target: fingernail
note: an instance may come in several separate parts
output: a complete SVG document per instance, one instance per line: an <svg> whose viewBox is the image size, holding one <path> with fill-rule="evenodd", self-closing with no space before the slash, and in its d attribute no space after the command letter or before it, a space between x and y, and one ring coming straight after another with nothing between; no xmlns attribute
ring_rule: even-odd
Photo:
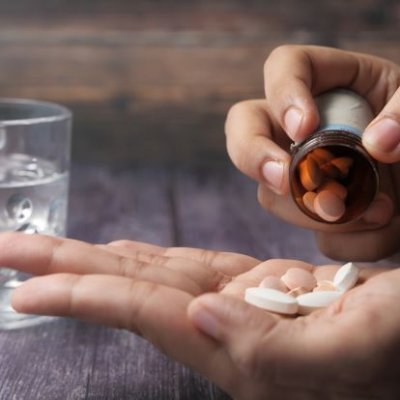
<svg viewBox="0 0 400 400"><path fill-rule="evenodd" d="M381 152L393 152L400 143L400 123L390 118L383 118L368 128L363 134L363 142L369 146L374 148Z"/></svg>
<svg viewBox="0 0 400 400"><path fill-rule="evenodd" d="M282 194L282 186L284 174L284 163L280 161L275 161L271 160L264 163L262 167L262 174L269 188L278 194Z"/></svg>
<svg viewBox="0 0 400 400"><path fill-rule="evenodd" d="M381 196L383 197L377 199L369 208L365 213L362 218L367 224L376 225L381 225L385 224L389 221L393 214L393 203L390 198L385 195Z"/></svg>
<svg viewBox="0 0 400 400"><path fill-rule="evenodd" d="M295 107L290 107L286 112L284 116L284 121L285 129L287 133L291 139L296 140L296 137L300 129L302 122L303 118L303 114L301 110Z"/></svg>
<svg viewBox="0 0 400 400"><path fill-rule="evenodd" d="M207 309L203 306L197 305L194 307L192 307L190 314L192 320L199 329L208 335L216 339L218 338L218 322L214 315Z"/></svg>

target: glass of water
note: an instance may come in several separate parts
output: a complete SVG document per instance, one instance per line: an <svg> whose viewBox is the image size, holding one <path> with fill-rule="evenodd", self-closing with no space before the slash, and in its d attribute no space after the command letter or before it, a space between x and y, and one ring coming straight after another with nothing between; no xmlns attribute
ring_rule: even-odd
<svg viewBox="0 0 400 400"><path fill-rule="evenodd" d="M50 235L62 236L66 235L67 217L72 114L67 108L54 103L23 99L0 99L0 232L9 231L19 231L28 234L40 233ZM16 313L11 306L12 291L27 279L27 275L5 267L0 265L0 329L11 329L25 327L43 322L47 318Z"/></svg>

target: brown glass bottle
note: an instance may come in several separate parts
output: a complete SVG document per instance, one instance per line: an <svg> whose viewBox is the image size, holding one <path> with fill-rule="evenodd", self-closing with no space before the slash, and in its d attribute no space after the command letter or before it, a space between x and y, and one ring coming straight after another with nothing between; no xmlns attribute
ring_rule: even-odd
<svg viewBox="0 0 400 400"><path fill-rule="evenodd" d="M340 224L349 222L358 218L366 211L378 192L379 182L378 168L375 162L362 145L361 136L366 127L373 117L372 112L367 102L361 97L355 93L344 89L338 89L317 97L316 101L320 116L320 127L303 141L292 145L292 158L289 173L290 188L293 199L301 211L313 219L320 222ZM340 217L333 221L324 218L304 201L305 194L309 192L315 197L322 190L327 181L333 181L345 189L346 195L342 200L344 204L344 210ZM312 186L304 185L304 179L301 169L302 164L310 162L310 158L319 162L312 161L314 169L316 164L319 170ZM347 160L350 165L344 172L337 169L334 164L338 160ZM326 160L317 157L320 153L330 154Z"/></svg>

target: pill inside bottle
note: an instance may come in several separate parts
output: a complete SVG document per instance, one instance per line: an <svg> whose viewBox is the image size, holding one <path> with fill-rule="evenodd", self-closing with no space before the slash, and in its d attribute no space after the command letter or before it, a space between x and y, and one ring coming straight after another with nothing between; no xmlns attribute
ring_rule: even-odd
<svg viewBox="0 0 400 400"><path fill-rule="evenodd" d="M318 129L303 141L292 145L292 158L289 171L290 188L293 199L302 212L316 221L334 224L346 223L359 218L368 208L373 201L378 191L379 182L378 166L362 145L362 134L366 127L373 118L373 114L367 101L353 91L339 89L322 94L315 99L320 115L320 124Z"/></svg>

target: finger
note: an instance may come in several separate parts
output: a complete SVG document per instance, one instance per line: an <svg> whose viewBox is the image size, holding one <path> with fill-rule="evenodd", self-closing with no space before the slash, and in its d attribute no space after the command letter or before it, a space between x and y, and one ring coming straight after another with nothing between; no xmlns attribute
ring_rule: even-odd
<svg viewBox="0 0 400 400"><path fill-rule="evenodd" d="M245 372L252 384L253 390L260 390L260 392L254 393L248 398L263 398L267 392L270 398L303 398L302 393L303 386L309 386L309 375L313 375L315 367L310 372L311 360L317 350L312 349L313 344L304 342L304 327L300 324L295 324L293 320L281 319L273 314L249 305L241 300L219 294L207 294L193 299L188 308L188 315L198 329L210 336L223 346L239 369ZM292 393L292 396L283 396L281 392L291 386L294 379L297 384L296 393ZM287 373L287 369L293 370L299 373L303 368L302 381L301 386L295 372L293 377ZM289 384L283 384L287 378ZM325 335L324 340L328 340Z"/></svg>
<svg viewBox="0 0 400 400"><path fill-rule="evenodd" d="M208 266L226 275L234 276L247 270L260 263L260 260L247 255L237 253L220 251L208 250L199 248L181 247L163 247L151 245L144 243L126 240L122 240L109 243L109 245L127 248L134 250L147 251L170 257L180 257L192 260Z"/></svg>
<svg viewBox="0 0 400 400"><path fill-rule="evenodd" d="M362 137L363 143L367 150L373 157L382 162L389 163L400 161L400 87L400 68L395 84L398 88L396 92L376 118L369 124Z"/></svg>
<svg viewBox="0 0 400 400"><path fill-rule="evenodd" d="M288 172L290 156L284 149L288 149L289 144L283 135L272 137L273 123L270 119L266 107L266 102L263 100L253 100L236 104L231 109L228 114L225 127L227 142L227 151L235 166L245 174L258 181L266 183L276 193L283 194L288 192Z"/></svg>
<svg viewBox="0 0 400 400"><path fill-rule="evenodd" d="M264 393L275 394L274 398L311 398L311 392L317 390L320 398L330 398L327 392L344 394L350 388L354 391L352 379L357 379L366 384L365 389L371 390L369 383L374 371L364 368L373 353L375 336L370 334L371 320L379 307L370 312L364 308L364 313L353 308L349 316L341 314L341 301L336 302L322 311L314 313L304 318L288 319L277 318L272 314L249 305L239 299L219 294L207 294L196 298L189 305L188 316L201 331L213 338L224 347L240 370L246 371L248 378L255 380L252 386L256 388L263 382ZM292 396L282 397L282 390L292 390ZM384 341L385 333L377 335ZM320 387L322 378L325 387ZM365 390L361 385L356 390ZM261 393L258 398L263 398L261 387ZM346 377L351 377L350 384Z"/></svg>
<svg viewBox="0 0 400 400"><path fill-rule="evenodd" d="M386 79L395 80L399 77L392 78L398 67L386 60L360 53L351 52L320 46L291 46L280 46L272 52L265 64L265 90L271 112L292 139L298 141L303 139L317 127L319 119L313 96L338 87L346 87L353 90L366 98L376 113L382 108L388 99L386 96L387 92Z"/></svg>
<svg viewBox="0 0 400 400"><path fill-rule="evenodd" d="M129 240L117 240L107 243L107 246L126 248L138 251L145 253L164 255L166 249L167 248L162 246L156 245L149 243L137 241Z"/></svg>
<svg viewBox="0 0 400 400"><path fill-rule="evenodd" d="M176 289L141 281L135 281L123 277L96 275L81 276L70 274L59 274L31 279L17 289L13 297L13 307L20 312L50 315L68 316L133 331L143 336L169 356L195 369L213 380L224 388L230 388L230 380L237 377L236 371L228 357L216 343L198 332L187 318L186 309L192 297L188 294Z"/></svg>
<svg viewBox="0 0 400 400"><path fill-rule="evenodd" d="M392 220L390 224L385 226L380 229L368 231L352 233L332 233L316 232L317 245L324 254L333 259L345 261L347 260L358 261L376 261L390 256L398 252L400 247L399 241L400 229L400 217L396 216Z"/></svg>
<svg viewBox="0 0 400 400"><path fill-rule="evenodd" d="M168 263L180 262L167 257L138 253L135 258L121 256L98 248L89 244L75 240L56 237L39 235L27 235L22 233L12 232L0 234L0 265L6 265L11 268L37 275L49 274L61 272L69 272L79 274L101 274L125 276L160 283L196 294L215 289L218 284L218 277L215 270L203 275L204 279L197 281L191 279L188 275L176 270L168 268ZM182 260L183 264L190 264L196 268L190 260Z"/></svg>
<svg viewBox="0 0 400 400"><path fill-rule="evenodd" d="M314 77L312 75L313 70L311 60L307 52L299 47L295 46L280 46L271 53L266 62L264 68L264 74L265 90L267 101L272 113L291 139L295 141L300 141L303 139L316 128L319 122L319 117L317 109L313 99L311 89Z"/></svg>

